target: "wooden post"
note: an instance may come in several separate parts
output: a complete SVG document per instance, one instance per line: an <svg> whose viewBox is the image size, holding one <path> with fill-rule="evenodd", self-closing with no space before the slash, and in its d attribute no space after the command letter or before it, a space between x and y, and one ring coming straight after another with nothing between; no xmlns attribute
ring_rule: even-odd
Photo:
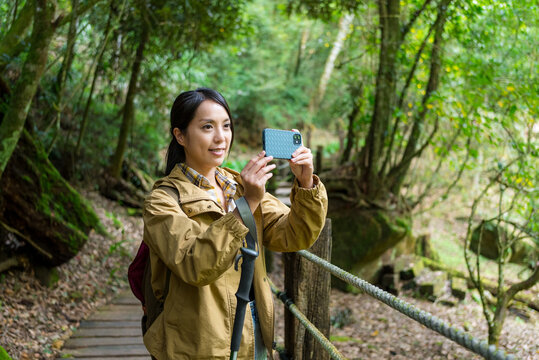
<svg viewBox="0 0 539 360"><path fill-rule="evenodd" d="M322 164L323 150L323 146L319 145L318 144L316 152L315 165L315 172L320 173L322 172Z"/></svg>
<svg viewBox="0 0 539 360"><path fill-rule="evenodd" d="M330 318L329 305L331 286L331 275L326 271L295 253L284 253L285 271L285 289L288 296L307 317L325 336L329 338L330 326ZM289 356L296 360L324 360L331 359L329 355L295 318L289 311L285 311L285 347ZM325 225L318 239L309 251L326 260L331 261L331 219L326 219Z"/></svg>

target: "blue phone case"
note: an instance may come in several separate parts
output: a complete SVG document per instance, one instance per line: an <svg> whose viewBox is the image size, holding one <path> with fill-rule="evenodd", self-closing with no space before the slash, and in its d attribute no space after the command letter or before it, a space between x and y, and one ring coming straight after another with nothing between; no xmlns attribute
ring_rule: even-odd
<svg viewBox="0 0 539 360"><path fill-rule="evenodd" d="M302 142L300 133L292 131L272 129L263 129L263 148L266 152L266 156L272 156L278 159L291 159L291 156L294 151L301 146Z"/></svg>

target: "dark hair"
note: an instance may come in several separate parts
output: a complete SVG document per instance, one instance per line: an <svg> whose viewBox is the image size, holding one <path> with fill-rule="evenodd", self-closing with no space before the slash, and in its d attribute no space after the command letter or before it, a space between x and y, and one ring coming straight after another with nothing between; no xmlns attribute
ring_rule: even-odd
<svg viewBox="0 0 539 360"><path fill-rule="evenodd" d="M228 105L223 96L218 92L212 89L202 87L195 90L186 91L178 95L173 104L170 115L170 119L171 123L170 130L172 137L166 156L166 164L165 175L169 175L172 170L177 163L185 161L185 151L182 145L178 143L173 133L174 128L178 128L180 131L184 132L195 115L196 111L202 102L206 100L212 101L222 106L226 111L231 122L232 137L230 147L231 148L234 137L234 131L232 119Z"/></svg>

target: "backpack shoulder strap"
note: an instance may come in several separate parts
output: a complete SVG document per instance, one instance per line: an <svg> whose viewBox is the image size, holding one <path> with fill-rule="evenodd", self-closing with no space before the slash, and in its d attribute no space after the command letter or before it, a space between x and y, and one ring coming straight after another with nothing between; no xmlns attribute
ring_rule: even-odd
<svg viewBox="0 0 539 360"><path fill-rule="evenodd" d="M181 206L179 191L175 187L164 185L162 185L157 188L163 189L170 196L174 199L177 200L178 204ZM163 303L166 298L168 294L170 281L171 274L171 270L167 267L166 278L165 287L163 291Z"/></svg>

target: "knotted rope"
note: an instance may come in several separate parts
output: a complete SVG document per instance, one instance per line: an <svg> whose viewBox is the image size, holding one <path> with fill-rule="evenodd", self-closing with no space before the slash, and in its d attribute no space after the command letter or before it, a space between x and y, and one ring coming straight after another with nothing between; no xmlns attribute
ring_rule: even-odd
<svg viewBox="0 0 539 360"><path fill-rule="evenodd" d="M412 305L402 300L351 274L305 250L302 250L297 253L317 265L328 271L333 275L350 284L364 291L368 294L405 315L419 322L428 328L437 332L475 353L480 355L489 360L515 360L516 358L512 355L507 355L504 351L497 349L495 345L489 345L485 340L481 341L460 329L454 327L429 313L419 309Z"/></svg>
<svg viewBox="0 0 539 360"><path fill-rule="evenodd" d="M336 348L318 329L315 325L310 322L307 318L297 307L290 298L287 297L285 292L278 290L275 286L272 281L268 279L272 292L282 301L285 306L303 325L330 355L333 359L344 360L346 359Z"/></svg>

